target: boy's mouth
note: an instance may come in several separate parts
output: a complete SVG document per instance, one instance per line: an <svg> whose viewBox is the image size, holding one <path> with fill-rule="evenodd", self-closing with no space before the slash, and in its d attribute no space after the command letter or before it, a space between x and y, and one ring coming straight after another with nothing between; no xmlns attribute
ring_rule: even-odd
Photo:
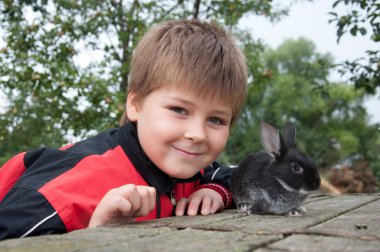
<svg viewBox="0 0 380 252"><path fill-rule="evenodd" d="M181 148L174 146L172 146L177 152L183 156L190 158L193 158L198 157L204 153L197 151L191 151Z"/></svg>

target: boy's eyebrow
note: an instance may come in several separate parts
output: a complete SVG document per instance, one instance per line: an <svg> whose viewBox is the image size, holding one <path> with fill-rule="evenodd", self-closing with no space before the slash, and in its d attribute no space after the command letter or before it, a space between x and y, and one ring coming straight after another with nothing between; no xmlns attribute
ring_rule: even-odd
<svg viewBox="0 0 380 252"><path fill-rule="evenodd" d="M194 105L194 102L184 99L181 97L179 97L167 95L168 98L175 100L179 102L183 102L182 103L190 105ZM216 110L212 112L218 114L228 116L230 116L231 118L232 114L232 110L231 112L224 110Z"/></svg>

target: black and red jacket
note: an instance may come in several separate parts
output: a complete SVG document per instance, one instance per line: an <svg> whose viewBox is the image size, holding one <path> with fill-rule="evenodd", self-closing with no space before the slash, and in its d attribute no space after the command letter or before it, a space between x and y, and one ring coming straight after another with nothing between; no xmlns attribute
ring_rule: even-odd
<svg viewBox="0 0 380 252"><path fill-rule="evenodd" d="M215 162L191 178L184 180L175 180L169 177L154 165L143 153L139 144L135 126L132 122L117 129L109 130L91 138L60 149L42 148L18 154L6 163L0 170L0 240L8 238L57 233L63 233L78 229L86 228L93 212L101 199L109 190L126 184L147 185L155 187L157 192L156 208L146 216L136 219L140 221L172 216L175 208L172 203L181 198L186 198L197 189L206 187L214 189L222 195L226 207L230 206L232 199L228 187L231 174L231 169L222 167Z"/></svg>

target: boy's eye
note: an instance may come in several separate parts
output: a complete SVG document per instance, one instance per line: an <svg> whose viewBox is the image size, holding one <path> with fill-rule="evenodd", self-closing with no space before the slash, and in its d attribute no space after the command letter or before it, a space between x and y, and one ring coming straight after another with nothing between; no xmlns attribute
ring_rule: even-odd
<svg viewBox="0 0 380 252"><path fill-rule="evenodd" d="M185 114L186 112L186 110L180 107L170 107L169 109L174 112L180 114Z"/></svg>
<svg viewBox="0 0 380 252"><path fill-rule="evenodd" d="M219 118L215 117L211 117L207 120L210 122L217 125L226 125L226 122L223 120Z"/></svg>

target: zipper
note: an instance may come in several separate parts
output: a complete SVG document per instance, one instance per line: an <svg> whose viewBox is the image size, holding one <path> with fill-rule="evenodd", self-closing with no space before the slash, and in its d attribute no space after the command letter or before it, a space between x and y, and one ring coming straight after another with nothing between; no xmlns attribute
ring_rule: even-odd
<svg viewBox="0 0 380 252"><path fill-rule="evenodd" d="M174 188L171 192L170 196L171 202L173 206L176 206L176 202L177 204L175 197Z"/></svg>
<svg viewBox="0 0 380 252"><path fill-rule="evenodd" d="M177 203L175 198L175 194L174 190L175 180L173 180L173 185L170 195L170 199L173 206L176 206Z"/></svg>

